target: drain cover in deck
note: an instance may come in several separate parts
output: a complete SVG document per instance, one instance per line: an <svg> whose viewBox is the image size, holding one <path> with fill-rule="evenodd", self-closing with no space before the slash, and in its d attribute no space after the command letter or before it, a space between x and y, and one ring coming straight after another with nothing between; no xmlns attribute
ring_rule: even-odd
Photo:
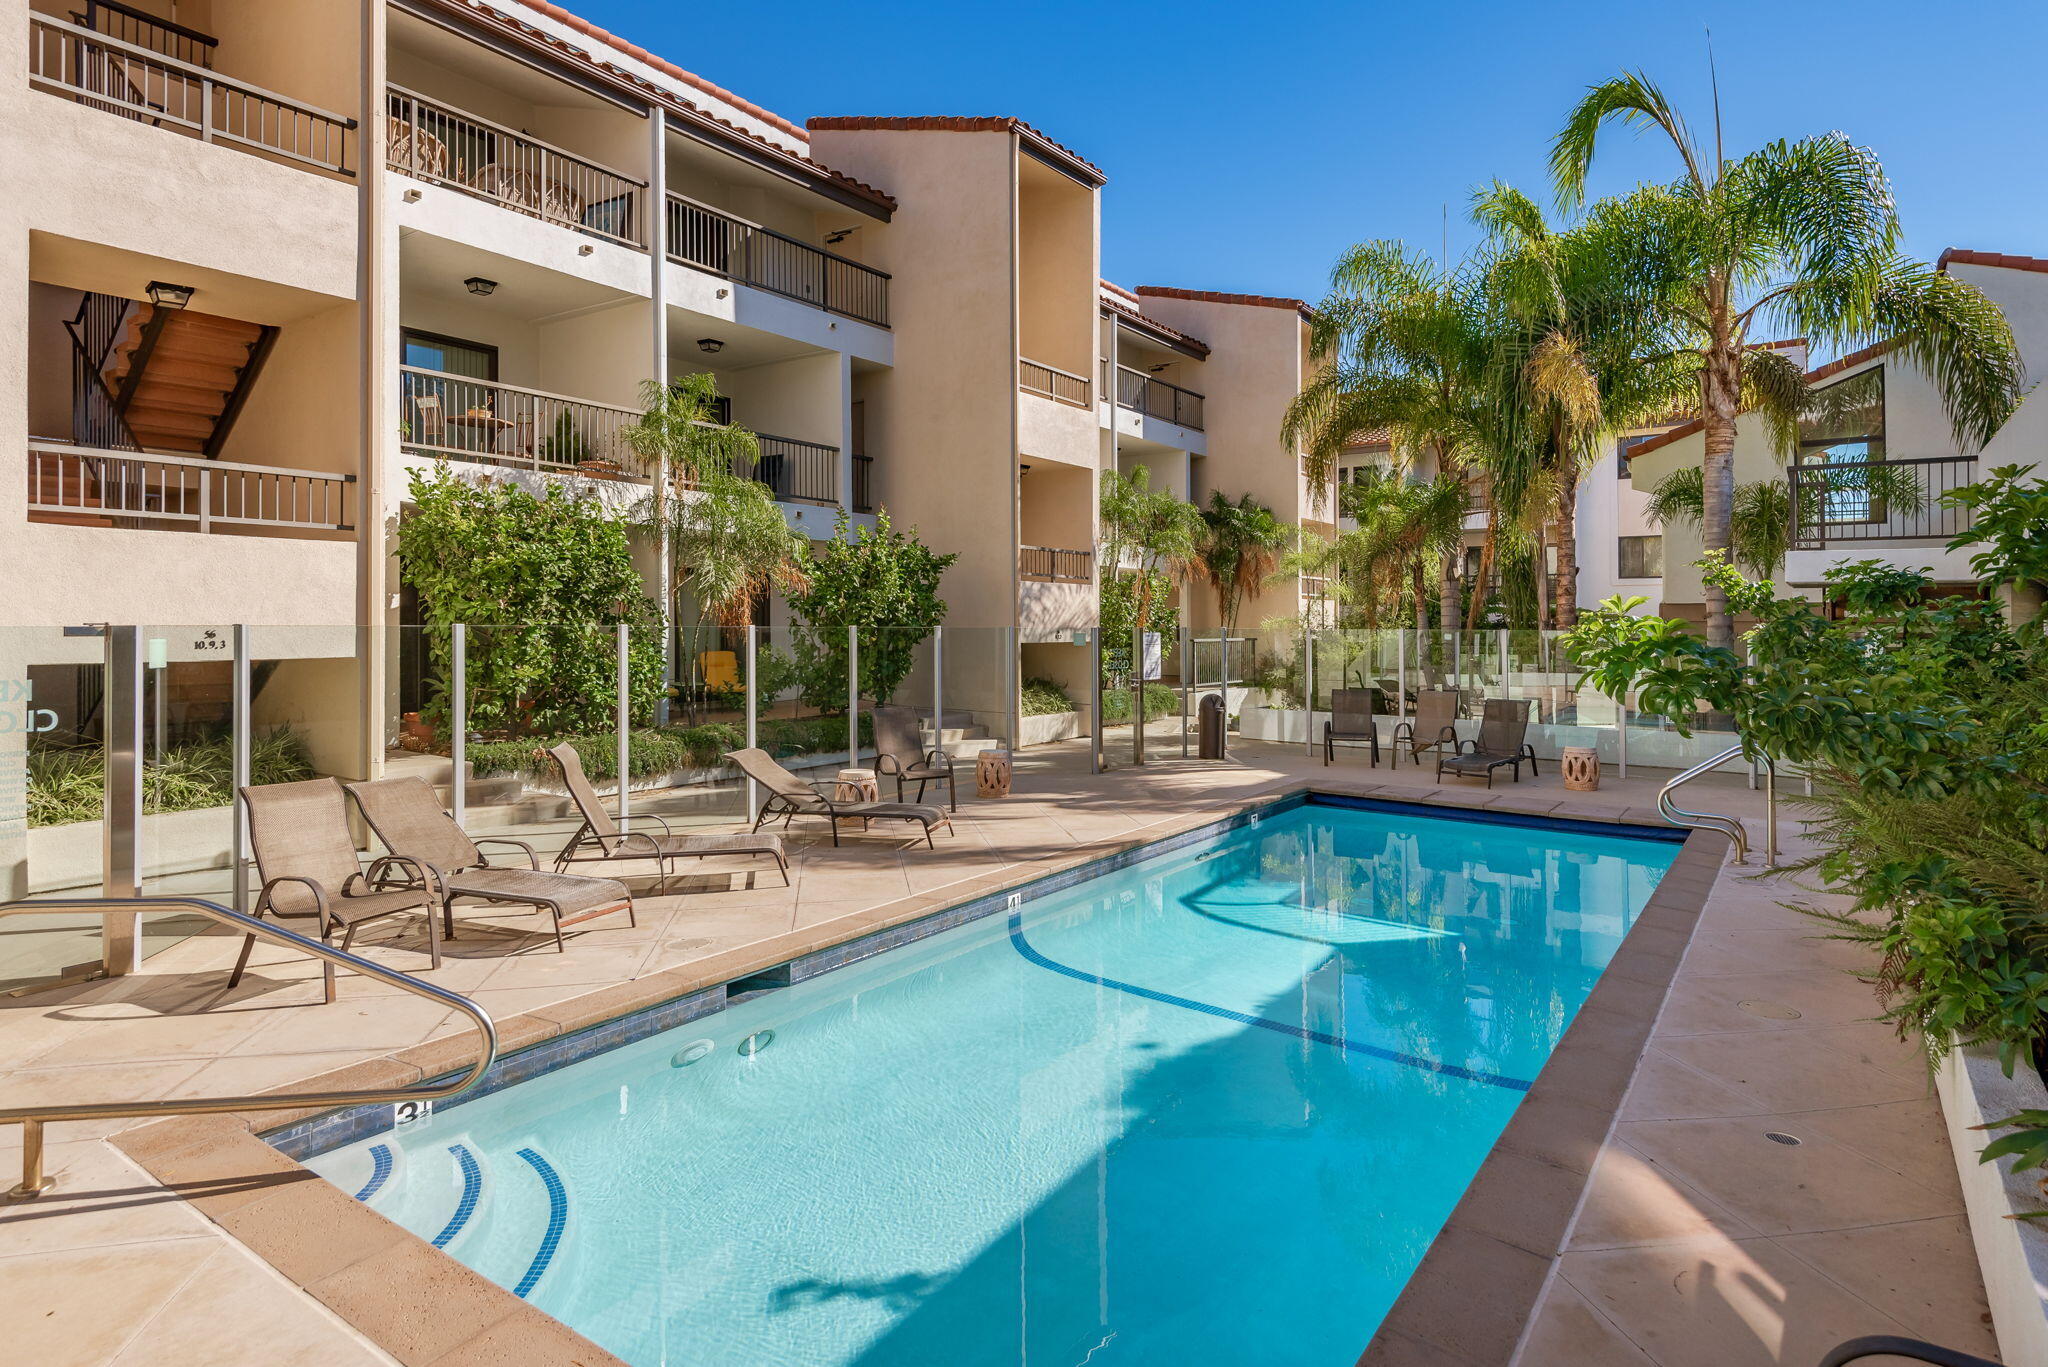
<svg viewBox="0 0 2048 1367"><path fill-rule="evenodd" d="M1738 1001L1739 1008L1761 1018L1777 1020L1793 1020L1801 1018L1802 1012L1780 1003L1756 999Z"/></svg>

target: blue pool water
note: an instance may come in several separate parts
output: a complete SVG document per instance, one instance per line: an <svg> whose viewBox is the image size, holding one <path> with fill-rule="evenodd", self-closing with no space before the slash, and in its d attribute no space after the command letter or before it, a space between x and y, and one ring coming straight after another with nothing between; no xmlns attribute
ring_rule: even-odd
<svg viewBox="0 0 2048 1367"><path fill-rule="evenodd" d="M309 1161L328 1179L634 1364L905 1367L1082 1364L1350 1364L1363 1348L1678 849L1663 842L1312 803L813 979Z"/></svg>

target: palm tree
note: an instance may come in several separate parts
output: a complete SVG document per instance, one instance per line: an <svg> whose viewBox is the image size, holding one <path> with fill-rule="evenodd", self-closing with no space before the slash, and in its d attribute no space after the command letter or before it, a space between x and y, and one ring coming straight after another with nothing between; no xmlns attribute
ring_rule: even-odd
<svg viewBox="0 0 2048 1367"><path fill-rule="evenodd" d="M1474 621L1490 575L1496 540L1504 526L1528 531L1539 547L1546 539L1556 552L1556 568L1549 592L1556 626L1568 629L1577 623L1576 499L1582 478L1617 431L1662 417L1684 402L1693 378L1660 343L1626 264L1633 245L1615 240L1616 225L1601 215L1560 231L1550 228L1533 199L1497 181L1474 195L1473 219L1486 228L1494 255L1486 270L1503 315L1497 383L1501 412L1496 438L1490 444L1493 521L1475 585Z"/></svg>
<svg viewBox="0 0 2048 1367"><path fill-rule="evenodd" d="M667 539L669 568L664 610L672 614L683 589L689 588L706 614L725 627L749 625L755 600L771 588L795 589L805 585L810 543L789 527L767 487L734 471L751 467L759 449L754 434L740 427L713 422L719 392L711 374L692 374L666 385L651 381L642 384L643 415L622 434L629 447L655 467L650 490L631 509L636 522Z"/></svg>
<svg viewBox="0 0 2048 1367"><path fill-rule="evenodd" d="M1141 631L1149 624L1153 603L1160 581L1178 582L1195 561L1197 544L1205 526L1199 510L1165 490L1150 490L1150 471L1142 465L1127 476L1113 470L1103 471L1100 488L1100 517L1104 574L1120 574L1127 553L1136 560L1133 588L1133 626Z"/></svg>
<svg viewBox="0 0 2048 1367"><path fill-rule="evenodd" d="M1731 506L1729 555L1751 578L1775 579L1792 544L1794 511L1790 491L1783 478L1737 484ZM1927 506L1927 495L1913 469L1874 465L1866 468L1830 471L1814 470L1809 474L1816 499L1847 498L1897 511L1920 512ZM1701 525L1704 508L1703 472L1700 467L1686 467L1674 471L1653 489L1644 514L1654 525L1675 522Z"/></svg>
<svg viewBox="0 0 2048 1367"><path fill-rule="evenodd" d="M1411 480L1394 470L1373 470L1366 478L1344 489L1344 510L1358 525L1338 538L1333 550L1349 599L1360 605L1366 629L1378 629L1381 610L1393 608L1404 592L1412 593L1418 629L1426 624L1426 584L1429 573L1457 551L1467 507L1463 480L1441 475L1429 480Z"/></svg>
<svg viewBox="0 0 2048 1367"><path fill-rule="evenodd" d="M1319 367L1290 406L1283 423L1282 443L1303 452L1303 472L1313 489L1325 488L1340 452L1370 435L1384 432L1398 460L1429 452L1440 474L1459 479L1476 458L1489 426L1495 318L1482 273L1465 266L1445 271L1393 241L1369 241L1346 250L1332 272L1332 291L1318 306L1311 334L1312 354ZM1452 551L1439 566L1439 613L1444 630L1457 629L1460 603L1452 567Z"/></svg>
<svg viewBox="0 0 2048 1367"><path fill-rule="evenodd" d="M1615 239L1635 244L1625 264L1674 352L1695 369L1705 446L1702 527L1708 550L1729 548L1734 497L1733 451L1737 416L1746 409L1762 413L1782 442L1788 442L1805 385L1787 357L1751 346L1752 332L1768 327L1843 350L1886 339L1903 359L1929 375L1941 391L1958 445L1979 446L1997 431L2017 401L2023 371L2012 333L1996 307L1972 286L1904 258L1897 249L1900 230L1888 182L1874 154L1837 132L1792 141L1778 140L1731 160L1723 152L1718 110L1710 156L1660 90L1641 73L1629 73L1588 89L1554 140L1549 162L1561 206L1579 204L1600 132L1610 120L1662 132L1679 157L1681 176L1670 186L1643 186L1595 211L1621 230ZM1730 646L1734 635L1724 592L1706 588L1708 643Z"/></svg>
<svg viewBox="0 0 2048 1367"><path fill-rule="evenodd" d="M1232 503L1220 490L1213 490L1207 507L1200 509L1203 526L1195 551L1195 566L1216 592L1221 628L1225 637L1232 636L1244 598L1253 593L1273 574L1288 540L1286 526L1248 492Z"/></svg>

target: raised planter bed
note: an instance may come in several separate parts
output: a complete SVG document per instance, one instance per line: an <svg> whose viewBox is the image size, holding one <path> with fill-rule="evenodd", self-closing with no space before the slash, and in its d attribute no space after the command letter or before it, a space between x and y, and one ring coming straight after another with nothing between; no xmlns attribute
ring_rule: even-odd
<svg viewBox="0 0 2048 1367"><path fill-rule="evenodd" d="M2048 1109L2048 1089L2037 1074L2021 1065L2010 1078L2004 1074L1993 1049L1952 1049L1936 1073L1935 1086L1943 1110L1965 1200L1966 1212L2003 1361L2011 1363L2048 1363L2048 1221L2011 1217L2048 1211L2037 1172L2014 1175L2011 1157L1983 1165L1977 1155L1996 1135L1972 1127L2027 1109Z"/></svg>

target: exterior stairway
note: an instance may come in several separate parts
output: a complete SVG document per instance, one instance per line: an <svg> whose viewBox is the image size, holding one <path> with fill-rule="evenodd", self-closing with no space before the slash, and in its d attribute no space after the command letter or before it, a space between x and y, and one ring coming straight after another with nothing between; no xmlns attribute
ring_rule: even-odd
<svg viewBox="0 0 2048 1367"><path fill-rule="evenodd" d="M937 747L954 758L974 759L984 750L1004 747L1000 738L992 737L986 727L976 723L972 712L948 710L944 715L938 736ZM928 706L913 709L918 715L923 745L932 746L932 711Z"/></svg>
<svg viewBox="0 0 2048 1367"><path fill-rule="evenodd" d="M276 330L264 325L186 310L164 310L146 303L131 307L102 367L102 376L138 446L145 450L216 455Z"/></svg>
<svg viewBox="0 0 2048 1367"><path fill-rule="evenodd" d="M30 522L95 527L115 526L114 519L95 511L103 506L95 464L87 458L67 455L61 458L41 458L32 465Z"/></svg>

